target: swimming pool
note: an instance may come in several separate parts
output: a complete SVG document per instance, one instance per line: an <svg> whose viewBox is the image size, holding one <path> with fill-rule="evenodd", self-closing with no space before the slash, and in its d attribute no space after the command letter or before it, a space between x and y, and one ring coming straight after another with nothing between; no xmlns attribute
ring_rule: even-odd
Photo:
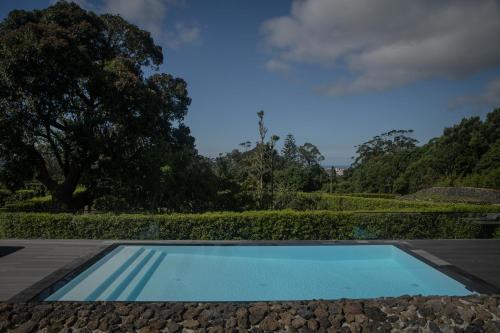
<svg viewBox="0 0 500 333"><path fill-rule="evenodd" d="M297 300L384 297L406 295L441 295L460 296L472 294L464 285L393 245L343 245L257 246L182 245L120 245L47 297L47 301L224 301Z"/></svg>

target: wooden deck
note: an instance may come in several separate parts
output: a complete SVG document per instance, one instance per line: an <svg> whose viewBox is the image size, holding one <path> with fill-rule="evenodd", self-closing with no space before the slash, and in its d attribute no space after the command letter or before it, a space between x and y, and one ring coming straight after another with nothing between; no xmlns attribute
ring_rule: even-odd
<svg viewBox="0 0 500 333"><path fill-rule="evenodd" d="M50 282L50 275L57 271L61 272L70 271L110 245L118 241L86 240L0 240L0 247L22 247L22 249L10 253L0 257L0 301L5 301L23 291L28 295L33 294L43 286ZM415 253L439 266L453 265L466 272L485 281L493 286L500 287L500 240L414 240L401 242L410 246ZM182 243L177 240L171 243Z"/></svg>

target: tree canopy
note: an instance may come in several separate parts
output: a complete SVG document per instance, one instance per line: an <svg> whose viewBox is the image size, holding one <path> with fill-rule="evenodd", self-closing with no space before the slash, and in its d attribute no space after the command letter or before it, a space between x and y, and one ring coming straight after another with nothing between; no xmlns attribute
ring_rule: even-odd
<svg viewBox="0 0 500 333"><path fill-rule="evenodd" d="M185 81L164 73L144 74L144 69L156 70L163 60L162 48L155 44L149 33L115 15L98 15L84 10L74 3L59 2L47 9L30 11L14 10L0 25L0 156L3 182L15 187L21 179L31 175L46 186L58 206L71 206L72 195L78 183L86 179L89 188L95 186L96 175L119 171L126 163L139 160L142 154L152 149L172 149L177 145L192 143L188 130L182 123L190 102ZM176 122L181 124L174 128Z"/></svg>
<svg viewBox="0 0 500 333"><path fill-rule="evenodd" d="M424 188L435 186L466 186L500 188L500 108L489 113L483 121L478 117L465 118L457 125L444 129L443 134L420 147L416 146L417 141L411 137L412 130L394 130L376 137L357 147L357 155L344 180L344 190L357 192L412 193Z"/></svg>

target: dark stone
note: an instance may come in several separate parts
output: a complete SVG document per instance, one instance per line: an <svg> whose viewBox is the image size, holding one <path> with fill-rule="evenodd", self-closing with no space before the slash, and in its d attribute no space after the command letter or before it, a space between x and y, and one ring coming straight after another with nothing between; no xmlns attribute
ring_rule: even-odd
<svg viewBox="0 0 500 333"><path fill-rule="evenodd" d="M166 329L168 333L174 333L179 331L180 327L178 324L170 320L166 322Z"/></svg>
<svg viewBox="0 0 500 333"><path fill-rule="evenodd" d="M442 332L438 325L435 323L431 321L430 320L428 327L430 331L430 332L435 333L442 333Z"/></svg>
<svg viewBox="0 0 500 333"><path fill-rule="evenodd" d="M294 329L298 329L302 327L306 324L307 321L299 315L297 317L292 320L291 324Z"/></svg>
<svg viewBox="0 0 500 333"><path fill-rule="evenodd" d="M137 329L139 329L147 325L148 323L148 321L147 320L143 318L139 318L134 321L134 327Z"/></svg>
<svg viewBox="0 0 500 333"><path fill-rule="evenodd" d="M249 327L248 312L246 308L239 308L236 313L237 325L239 328L243 328L245 329Z"/></svg>
<svg viewBox="0 0 500 333"><path fill-rule="evenodd" d="M197 328L201 325L200 324L197 320L191 319L187 319L189 320L186 320L181 323L184 328L193 329Z"/></svg>
<svg viewBox="0 0 500 333"><path fill-rule="evenodd" d="M87 327L91 330L95 330L97 329L99 325L99 321L97 320L94 320L90 321L87 325Z"/></svg>
<svg viewBox="0 0 500 333"><path fill-rule="evenodd" d="M105 317L101 319L99 323L98 329L102 331L108 331L109 324L108 326L107 318Z"/></svg>
<svg viewBox="0 0 500 333"><path fill-rule="evenodd" d="M369 306L371 307L365 307L364 312L366 316L370 319L374 321L382 321L386 320L387 316L386 314L377 307L373 307Z"/></svg>
<svg viewBox="0 0 500 333"><path fill-rule="evenodd" d="M340 328L345 320L344 316L340 314L335 314L337 315L332 315L329 317L329 321L334 329L340 329Z"/></svg>
<svg viewBox="0 0 500 333"><path fill-rule="evenodd" d="M37 323L33 321L30 320L20 326L12 331L14 333L29 333L34 331L37 325Z"/></svg>
<svg viewBox="0 0 500 333"><path fill-rule="evenodd" d="M128 316L130 312L130 310L127 306L123 306L123 305L115 308L115 313L121 316Z"/></svg>
<svg viewBox="0 0 500 333"><path fill-rule="evenodd" d="M351 315L362 314L363 312L363 311L361 303L357 302L347 302L343 307L343 313L346 314L353 314Z"/></svg>
<svg viewBox="0 0 500 333"><path fill-rule="evenodd" d="M297 310L297 314L307 320L312 318L314 315L314 313L310 310L306 308L300 308Z"/></svg>
<svg viewBox="0 0 500 333"><path fill-rule="evenodd" d="M321 307L317 307L314 311L314 314L317 319L324 318L328 318L329 314L329 312L325 309Z"/></svg>
<svg viewBox="0 0 500 333"><path fill-rule="evenodd" d="M388 321L393 323L398 321L399 319L399 317L395 315L390 315L392 316L388 316L387 319Z"/></svg>
<svg viewBox="0 0 500 333"><path fill-rule="evenodd" d="M153 320L149 322L149 326L154 330L152 331L160 331L164 326L165 328L166 321L162 319L156 319L158 320Z"/></svg>
<svg viewBox="0 0 500 333"><path fill-rule="evenodd" d="M255 325L262 321L267 313L268 309L268 305L257 305L249 308L250 315L249 316L250 324Z"/></svg>
<svg viewBox="0 0 500 333"><path fill-rule="evenodd" d="M200 313L203 310L200 308L189 307L182 316L184 320L196 318Z"/></svg>
<svg viewBox="0 0 500 333"><path fill-rule="evenodd" d="M158 318L166 320L171 318L171 317L175 312L174 310L169 308L170 309L163 309L158 312Z"/></svg>
<svg viewBox="0 0 500 333"><path fill-rule="evenodd" d="M224 328L221 326L216 326L214 327L209 327L207 330L208 333L224 333Z"/></svg>
<svg viewBox="0 0 500 333"><path fill-rule="evenodd" d="M316 320L312 319L309 319L307 322L307 327L313 331L314 331L318 330L319 326L319 324Z"/></svg>
<svg viewBox="0 0 500 333"><path fill-rule="evenodd" d="M154 314L153 310L152 310L148 308L149 309L147 309L141 314L141 318L148 319L152 318L154 315Z"/></svg>
<svg viewBox="0 0 500 333"><path fill-rule="evenodd" d="M232 317L227 320L226 321L225 327L228 328L232 328L236 327L237 323L237 322L236 318Z"/></svg>
<svg viewBox="0 0 500 333"><path fill-rule="evenodd" d="M465 333L482 333L484 332L481 326L474 324L469 324L465 330Z"/></svg>
<svg viewBox="0 0 500 333"><path fill-rule="evenodd" d="M278 320L278 316L276 312L272 312L267 316L260 322L259 327L265 331L274 331L278 329L279 325Z"/></svg>

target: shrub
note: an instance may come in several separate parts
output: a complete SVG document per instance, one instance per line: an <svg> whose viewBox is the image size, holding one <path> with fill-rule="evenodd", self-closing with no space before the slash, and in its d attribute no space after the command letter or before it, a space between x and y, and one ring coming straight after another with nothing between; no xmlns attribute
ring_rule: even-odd
<svg viewBox="0 0 500 333"><path fill-rule="evenodd" d="M276 240L379 239L420 239L443 238L476 238L481 234L482 226L475 224L467 223L465 219L469 214L431 212L413 213L367 213L316 211L297 212L298 211L249 211L240 213L232 212L193 214L160 214L152 215L130 214L87 214L83 215L36 213L0 213L0 236L8 238L56 238L69 239L74 238L97 239L156 239L247 240Z"/></svg>
<svg viewBox="0 0 500 333"><path fill-rule="evenodd" d="M5 204L2 210L12 212L37 212L50 211L52 208L52 200L50 195L48 196L40 197L36 197L22 201L16 201Z"/></svg>
<svg viewBox="0 0 500 333"><path fill-rule="evenodd" d="M500 227L496 227L493 232L492 234L492 238L499 239L500 239Z"/></svg>
<svg viewBox="0 0 500 333"><path fill-rule="evenodd" d="M129 208L125 199L115 196L110 195L107 195L96 198L93 202L92 208L98 211L112 211L114 212L127 210Z"/></svg>
<svg viewBox="0 0 500 333"><path fill-rule="evenodd" d="M22 201L26 200L31 199L36 196L36 192L34 190L28 189L23 189L15 191L14 198L14 200L18 201Z"/></svg>
<svg viewBox="0 0 500 333"><path fill-rule="evenodd" d="M12 196L12 194L9 190L1 188L0 189L0 206L3 206L8 199Z"/></svg>
<svg viewBox="0 0 500 333"><path fill-rule="evenodd" d="M284 208L299 210L319 210L344 211L391 211L395 212L402 211L431 211L454 212L496 212L500 211L499 205L478 205L468 204L436 203L428 202L393 199L369 198L330 194L314 193L299 193L293 200L284 205Z"/></svg>
<svg viewBox="0 0 500 333"><path fill-rule="evenodd" d="M396 197L396 195L395 194L385 193L343 193L339 195L346 196L360 197L367 198L372 198L391 199L395 199Z"/></svg>

